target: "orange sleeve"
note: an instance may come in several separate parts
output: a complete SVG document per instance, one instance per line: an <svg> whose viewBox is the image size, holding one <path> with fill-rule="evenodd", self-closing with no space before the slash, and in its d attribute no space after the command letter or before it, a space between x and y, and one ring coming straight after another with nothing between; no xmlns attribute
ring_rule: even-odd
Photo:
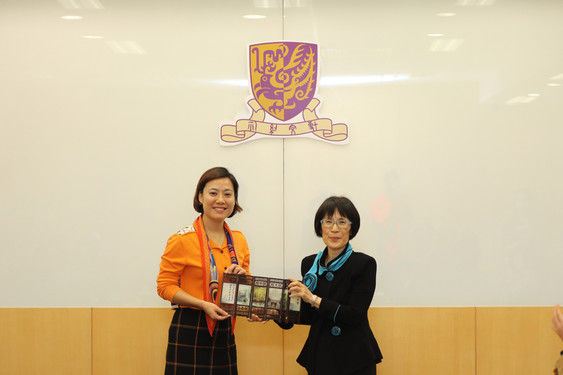
<svg viewBox="0 0 563 375"><path fill-rule="evenodd" d="M180 289L180 280L184 269L186 265L185 252L183 249L181 238L178 234L175 234L169 238L164 253L161 258L160 269L157 279L157 292L160 297L171 302L174 296Z"/></svg>
<svg viewBox="0 0 563 375"><path fill-rule="evenodd" d="M246 239L242 233L238 231L233 231L233 235L235 238L237 249L238 254L241 259L239 259L239 264L242 268L246 270L247 274L250 275L250 251Z"/></svg>

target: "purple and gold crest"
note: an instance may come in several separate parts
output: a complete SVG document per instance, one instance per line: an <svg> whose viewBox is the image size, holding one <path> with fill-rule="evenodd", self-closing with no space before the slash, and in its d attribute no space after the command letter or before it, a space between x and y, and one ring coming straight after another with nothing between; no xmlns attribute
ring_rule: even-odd
<svg viewBox="0 0 563 375"><path fill-rule="evenodd" d="M247 101L252 111L250 118L237 120L235 125L227 124L221 126L221 145L234 145L254 139L266 137L292 137L297 136L313 138L344 145L348 139L348 128L346 124L339 123L335 124L329 118L319 118L315 112L321 101L314 97L318 79L318 45L309 43L284 41L249 45L249 65L251 89L253 97ZM296 121L287 122L301 114L302 118Z"/></svg>
<svg viewBox="0 0 563 375"><path fill-rule="evenodd" d="M317 45L308 43L292 42L253 44L249 47L250 60L250 78L253 95L262 108L269 114L280 121L288 121L303 111L314 97L317 81Z"/></svg>

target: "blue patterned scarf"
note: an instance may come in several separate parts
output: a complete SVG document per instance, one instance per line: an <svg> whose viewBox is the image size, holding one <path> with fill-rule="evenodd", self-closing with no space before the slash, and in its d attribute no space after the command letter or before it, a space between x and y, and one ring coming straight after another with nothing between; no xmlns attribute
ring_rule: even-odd
<svg viewBox="0 0 563 375"><path fill-rule="evenodd" d="M312 292L316 289L317 285L318 276L322 276L324 272L327 272L327 278L330 282L333 276L332 273L340 268L347 260L353 252L352 246L348 243L346 249L342 252L336 258L329 262L327 267L322 266L320 263L324 250L319 252L316 257L311 268L305 275L303 279L303 284Z"/></svg>

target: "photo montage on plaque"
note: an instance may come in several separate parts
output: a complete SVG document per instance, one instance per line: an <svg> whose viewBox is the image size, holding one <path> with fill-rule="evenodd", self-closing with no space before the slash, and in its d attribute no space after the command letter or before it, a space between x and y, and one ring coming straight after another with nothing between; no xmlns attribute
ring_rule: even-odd
<svg viewBox="0 0 563 375"><path fill-rule="evenodd" d="M228 274L224 274L222 286L222 290L220 302L220 307L231 315L249 317L254 314L264 320L272 319L282 322L288 322L299 323L301 306L301 298L289 296L289 287L290 281L286 279L273 278L256 276Z"/></svg>

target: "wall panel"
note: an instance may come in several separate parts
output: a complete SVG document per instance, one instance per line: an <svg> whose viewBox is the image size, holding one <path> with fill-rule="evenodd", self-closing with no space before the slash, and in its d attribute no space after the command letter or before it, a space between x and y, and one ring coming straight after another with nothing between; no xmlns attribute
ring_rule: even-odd
<svg viewBox="0 0 563 375"><path fill-rule="evenodd" d="M551 329L551 307L477 307L476 312L476 348L477 368L476 375L515 375L548 374L553 373L553 365L559 356L559 351L563 348L563 344Z"/></svg>
<svg viewBox="0 0 563 375"><path fill-rule="evenodd" d="M272 322L262 323L249 323L245 318L237 317L235 332L236 336L238 368L240 374L258 374L265 373L273 375L280 375L284 374L283 348L282 345L283 335L282 331L277 325Z"/></svg>
<svg viewBox="0 0 563 375"><path fill-rule="evenodd" d="M115 309L95 308L92 313L93 337L93 375L102 375L117 374L121 375L158 374L164 372L166 345L168 336L168 329L173 313L172 309L153 308L137 309L133 308L123 309Z"/></svg>
<svg viewBox="0 0 563 375"><path fill-rule="evenodd" d="M379 343L384 357L383 361L378 367L378 374L410 374L414 375L425 374L431 375L444 374L469 375L475 374L475 309L471 307L461 308L372 308L369 312L370 324Z"/></svg>
<svg viewBox="0 0 563 375"><path fill-rule="evenodd" d="M304 375L307 373L302 366L297 363L296 360L304 345L308 335L309 327L307 326L296 325L292 329L283 331L284 338L283 343L283 353L285 374Z"/></svg>
<svg viewBox="0 0 563 375"><path fill-rule="evenodd" d="M22 308L2 308L0 312L0 374L13 375L62 374L91 375L91 309L53 308L32 309Z"/></svg>
<svg viewBox="0 0 563 375"><path fill-rule="evenodd" d="M377 258L379 266L377 295L373 303L378 306L480 306L549 305L557 303L563 276L557 266L563 262L563 181L562 116L563 89L562 2L558 0L481 1L471 0L357 0L343 6L341 1L168 0L165 7L149 1L111 0L82 1L4 0L0 2L0 48L3 52L0 73L0 167L2 172L0 234L0 307L168 307L153 291L159 260L169 235L192 223L196 216L190 202L199 175L210 166L225 165L238 177L243 212L229 220L231 227L245 233L252 251L252 272L257 275L299 277L300 259L325 247L314 235L312 221L319 204L329 195L348 195L362 215L362 228L353 242L354 248ZM249 44L287 40L318 44L318 84L309 86L320 103L315 110L319 117L348 127L349 143L339 146L313 138L280 138L272 122L272 136L227 148L220 144L220 126L250 118ZM61 19L75 10L82 19ZM304 120L300 113L285 124Z"/></svg>
<svg viewBox="0 0 563 375"><path fill-rule="evenodd" d="M523 375L551 373L563 344L551 329L551 307L453 307L399 308L372 308L369 312L370 324L385 356L378 368L378 374L386 375L403 374L429 375L444 374L469 375ZM99 375L120 374L161 374L164 368L167 333L172 311L164 308L118 309L5 309L0 309L0 374L14 375L57 374ZM308 326L297 326L284 332L274 323L251 323L239 318L236 326L239 372L246 375L262 374L268 368L268 375L305 375L305 370L295 362L308 334Z"/></svg>

